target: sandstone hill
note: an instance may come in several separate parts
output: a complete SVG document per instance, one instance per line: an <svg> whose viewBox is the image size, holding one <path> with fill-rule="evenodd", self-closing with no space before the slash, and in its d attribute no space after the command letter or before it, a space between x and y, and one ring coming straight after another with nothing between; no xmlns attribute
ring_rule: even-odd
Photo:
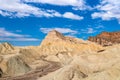
<svg viewBox="0 0 120 80"><path fill-rule="evenodd" d="M11 52L13 49L14 51L14 47L8 43L6 42L7 43L0 44L0 53L3 54Z"/></svg>
<svg viewBox="0 0 120 80"><path fill-rule="evenodd" d="M94 42L95 42L101 45L106 46L107 46L120 43L120 32L102 32L102 33L94 37L89 37L89 39L87 40Z"/></svg>
<svg viewBox="0 0 120 80"><path fill-rule="evenodd" d="M102 48L101 46L95 43L89 41L85 41L81 39L69 37L67 37L63 35L57 31L53 30L52 32L51 30L42 42L40 46L41 53L48 55L46 54L50 55L48 54L55 54L61 52L71 52L73 56L75 52L77 54L79 54L84 52L85 53L91 52L92 50L92 52L101 50Z"/></svg>
<svg viewBox="0 0 120 80"><path fill-rule="evenodd" d="M81 39L69 37L63 35L57 31L53 30L48 33L45 38L41 43L40 46L17 47L11 46L9 43L10 48L7 48L3 46L5 43L1 44L0 47L2 47L0 53L0 80L120 80L120 44L116 44L111 46L104 47L100 45L93 42L87 41L85 41ZM5 55L4 53L5 51Z"/></svg>

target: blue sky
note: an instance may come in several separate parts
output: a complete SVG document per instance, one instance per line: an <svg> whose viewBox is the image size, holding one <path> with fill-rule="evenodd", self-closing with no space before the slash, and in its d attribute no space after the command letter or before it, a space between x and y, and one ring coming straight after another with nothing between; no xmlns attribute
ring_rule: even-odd
<svg viewBox="0 0 120 80"><path fill-rule="evenodd" d="M70 1L66 0L0 0L0 42L9 42L12 44L16 46L27 46L31 45L35 46L40 44L40 43L44 38L46 34L50 31L54 29L57 30L67 36L77 37L79 38L86 39L90 36L94 36L102 32L103 31L110 31L108 32L116 31L120 31L120 0L68 0Z"/></svg>

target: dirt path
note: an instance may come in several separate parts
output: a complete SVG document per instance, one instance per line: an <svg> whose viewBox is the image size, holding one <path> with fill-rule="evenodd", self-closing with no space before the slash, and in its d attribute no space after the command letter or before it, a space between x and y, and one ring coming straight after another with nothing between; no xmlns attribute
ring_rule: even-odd
<svg viewBox="0 0 120 80"><path fill-rule="evenodd" d="M35 70L25 74L25 75L14 77L10 77L0 78L0 80L36 80L38 78L48 74L49 73L54 71L60 68L60 66L61 68L60 63L49 61L47 61L48 63L48 65L41 67L40 67ZM47 60L43 60L45 61Z"/></svg>

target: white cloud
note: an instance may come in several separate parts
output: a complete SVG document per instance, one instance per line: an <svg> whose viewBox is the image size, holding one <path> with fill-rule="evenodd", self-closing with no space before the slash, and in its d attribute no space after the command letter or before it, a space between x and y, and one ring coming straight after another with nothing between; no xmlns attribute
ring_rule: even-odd
<svg viewBox="0 0 120 80"><path fill-rule="evenodd" d="M3 16L18 17L24 17L34 15L32 16L41 17L49 17L58 16L59 13L55 11L50 10L52 11L50 12L46 12L48 11L34 6L23 3L21 0L0 0L0 14Z"/></svg>
<svg viewBox="0 0 120 80"><path fill-rule="evenodd" d="M0 0L0 14L4 16L11 16L16 15L14 16L22 17L27 15L27 16L31 14L31 15L39 15L40 10L42 12L39 8L28 5L23 3L19 0ZM31 13L31 12L32 12L33 13ZM7 15L4 15L5 14Z"/></svg>
<svg viewBox="0 0 120 80"><path fill-rule="evenodd" d="M24 0L27 2L33 2L37 3L40 2L38 3L50 4L55 5L66 6L70 5L73 6L77 5L77 6L81 4L82 5L84 1L82 0L68 0L70 1L64 0Z"/></svg>
<svg viewBox="0 0 120 80"><path fill-rule="evenodd" d="M0 36L5 37L20 37L29 36L27 35L22 35L13 33L6 30L4 29L6 28L0 28Z"/></svg>
<svg viewBox="0 0 120 80"><path fill-rule="evenodd" d="M88 30L87 34L88 33L92 33L97 32L92 28L87 28Z"/></svg>
<svg viewBox="0 0 120 80"><path fill-rule="evenodd" d="M4 28L0 28L0 41L39 41L39 39L29 37L31 36L29 35L24 35L18 34L8 31ZM19 29L19 31L20 31L20 30Z"/></svg>
<svg viewBox="0 0 120 80"><path fill-rule="evenodd" d="M61 28L57 27L55 28L40 28L40 31L46 34L47 33L51 31L52 30L56 30L61 33L66 34L68 36L73 36L71 37L75 36L76 33L77 35L78 31L70 29L71 28Z"/></svg>
<svg viewBox="0 0 120 80"><path fill-rule="evenodd" d="M58 27L54 28L40 28L40 31L44 33L47 33L52 30L56 30L60 32L61 33L65 34L66 33L72 33L76 34L77 32L78 31L67 28L61 28Z"/></svg>
<svg viewBox="0 0 120 80"><path fill-rule="evenodd" d="M16 32L22 32L22 30L16 30Z"/></svg>
<svg viewBox="0 0 120 80"><path fill-rule="evenodd" d="M85 0L68 0L70 1L66 0L25 0L25 2L32 2L37 3L48 4L62 6L74 6L72 7L78 10L84 10L88 8L88 6L86 4Z"/></svg>
<svg viewBox="0 0 120 80"><path fill-rule="evenodd" d="M60 13L54 10L41 9L41 8L33 6L34 5L30 5L24 2L24 0L0 0L0 15L4 16L13 17L20 17L18 18L31 16L40 17L61 17L66 18L79 20L83 18L84 17L80 17L79 15L76 15L71 12L67 13L69 12L67 12L63 14ZM76 1L74 1L70 0L74 3L69 2L71 3L68 4L72 4L70 5L75 4L76 4ZM45 0L39 0L42 1L44 4L44 1L47 1ZM58 1L54 0L57 2L60 2ZM61 1L64 2L64 1L65 0ZM65 1L68 2L70 1ZM48 1L49 3L49 0Z"/></svg>
<svg viewBox="0 0 120 80"><path fill-rule="evenodd" d="M100 5L97 5L96 7L99 11L100 12L96 12L92 14L92 18L94 19L95 18L102 18L102 20L106 20L117 19L120 23L120 0L101 0L101 1Z"/></svg>
<svg viewBox="0 0 120 80"><path fill-rule="evenodd" d="M71 12L66 12L63 14L61 14L53 10L47 10L48 13L52 13L51 16L52 17L56 16L57 17L61 17L71 19L78 20L82 20L83 18L83 17L78 15Z"/></svg>
<svg viewBox="0 0 120 80"><path fill-rule="evenodd" d="M76 38L76 35L70 34L64 36Z"/></svg>
<svg viewBox="0 0 120 80"><path fill-rule="evenodd" d="M85 29L81 29L81 33L91 34L96 32L97 31L92 28L87 28Z"/></svg>
<svg viewBox="0 0 120 80"><path fill-rule="evenodd" d="M35 38L7 38L3 37L1 38L0 36L0 41L41 41L39 39Z"/></svg>
<svg viewBox="0 0 120 80"><path fill-rule="evenodd" d="M80 20L84 18L80 16L72 13L71 12L67 12L63 14L63 17L76 20Z"/></svg>
<svg viewBox="0 0 120 80"><path fill-rule="evenodd" d="M105 28L103 25L100 25L94 28L99 29L100 29L103 28L101 29Z"/></svg>

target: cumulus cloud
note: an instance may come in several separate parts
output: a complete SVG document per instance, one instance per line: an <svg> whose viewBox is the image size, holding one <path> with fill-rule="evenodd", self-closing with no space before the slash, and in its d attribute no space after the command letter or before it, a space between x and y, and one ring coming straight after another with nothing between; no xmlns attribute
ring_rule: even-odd
<svg viewBox="0 0 120 80"><path fill-rule="evenodd" d="M40 17L61 17L65 18L74 19L81 20L79 19L83 18L78 15L74 14L71 12L69 12L69 15L67 12L63 14L60 13L54 10L40 9L42 8L36 7L35 6L25 3L25 1L23 0L0 0L0 15L4 16L13 17L20 17L18 18L31 16ZM39 0L42 1L43 3L45 3L43 2L47 0ZM69 2L68 0L67 2ZM76 18L73 18L74 17Z"/></svg>
<svg viewBox="0 0 120 80"><path fill-rule="evenodd" d="M101 29L106 28L102 25L98 25L98 26L94 28L98 29Z"/></svg>
<svg viewBox="0 0 120 80"><path fill-rule="evenodd" d="M87 28L85 29L81 29L81 33L91 34L96 32L96 30L92 28Z"/></svg>
<svg viewBox="0 0 120 80"><path fill-rule="evenodd" d="M67 28L61 28L57 27L55 28L40 28L40 29L43 33L47 33L52 30L56 30L60 32L61 33L65 34L66 33L78 33L76 32L78 31Z"/></svg>
<svg viewBox="0 0 120 80"><path fill-rule="evenodd" d="M12 39L14 38L3 37L1 38L0 36L0 41L41 41L39 39L35 38L16 38Z"/></svg>
<svg viewBox="0 0 120 80"><path fill-rule="evenodd" d="M78 33L78 31L70 29L71 28L61 28L58 27L54 28L40 28L40 31L46 34L47 33L52 30L56 30L61 33L66 34L70 36L73 36Z"/></svg>
<svg viewBox="0 0 120 80"><path fill-rule="evenodd" d="M27 35L22 35L13 33L6 30L4 29L6 28L0 28L0 36L5 37L20 37L29 36Z"/></svg>
<svg viewBox="0 0 120 80"><path fill-rule="evenodd" d="M22 32L22 30L16 30L16 32Z"/></svg>
<svg viewBox="0 0 120 80"><path fill-rule="evenodd" d="M45 10L43 10L37 7L23 3L21 0L0 0L0 14L3 16L18 17L20 17L31 16L31 15L39 17L44 17L42 16L49 17L54 16L56 15L53 15L57 13L55 11L50 13Z"/></svg>
<svg viewBox="0 0 120 80"><path fill-rule="evenodd" d="M27 2L32 2L39 3L50 4L54 5L67 6L69 5L74 6L82 4L80 5L82 5L84 1L82 0L68 0L70 1L64 0L24 0Z"/></svg>
<svg viewBox="0 0 120 80"><path fill-rule="evenodd" d="M63 14L63 17L76 20L80 20L84 18L80 16L72 13L71 12L67 12Z"/></svg>
<svg viewBox="0 0 120 80"><path fill-rule="evenodd" d="M96 12L92 14L92 18L94 19L95 18L101 18L102 20L106 20L117 19L119 22L120 24L120 1L118 0L101 0L100 5L97 5L96 7L99 12Z"/></svg>
<svg viewBox="0 0 120 80"><path fill-rule="evenodd" d="M0 41L39 41L39 39L29 37L31 36L29 35L24 35L18 34L8 31L4 28L0 28Z"/></svg>
<svg viewBox="0 0 120 80"><path fill-rule="evenodd" d="M80 10L84 10L89 8L86 4L85 0L68 0L70 1L66 0L25 0L25 2L32 2L37 3L48 4L52 5L65 6L72 6L74 10L75 9Z"/></svg>

